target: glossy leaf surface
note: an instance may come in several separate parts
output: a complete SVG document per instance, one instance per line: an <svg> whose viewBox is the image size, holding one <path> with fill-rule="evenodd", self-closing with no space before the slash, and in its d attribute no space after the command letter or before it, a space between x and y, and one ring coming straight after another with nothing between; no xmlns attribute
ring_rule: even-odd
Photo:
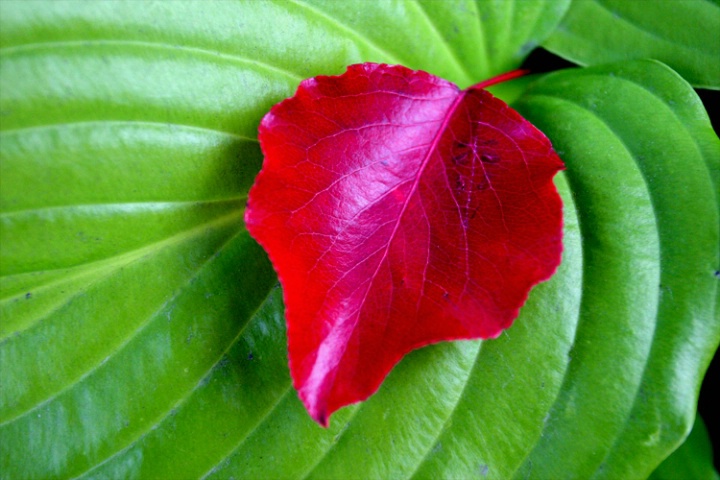
<svg viewBox="0 0 720 480"><path fill-rule="evenodd" d="M529 455L523 468L540 476L553 476L568 468L582 468L607 478L648 476L656 461L674 449L692 425L700 382L720 336L715 301L718 283L714 273L718 258L718 167L720 163L720 144L697 97L676 73L654 61L641 61L552 74L529 89L516 106L552 138L568 166L569 179L579 205L584 243L585 274L596 278L585 283L578 335L572 355L572 366L561 395L548 416L548 433ZM557 451L574 451L573 459L560 460ZM593 436L578 446L576 439L591 432ZM619 219L636 217L632 226ZM627 208L635 209L635 215L620 213ZM674 394L660 393L670 387ZM660 138L653 126L664 132Z"/></svg>
<svg viewBox="0 0 720 480"><path fill-rule="evenodd" d="M560 25L544 43L544 47L557 54L582 65L591 65L632 59L653 58L668 64L696 87L720 89L720 42L717 37L720 30L720 3L714 0L656 1L593 0L574 0L567 14Z"/></svg>
<svg viewBox="0 0 720 480"><path fill-rule="evenodd" d="M544 135L503 102L478 86L461 91L453 84L424 72L397 66L367 63L350 66L345 74L335 77L320 76L303 81L295 95L274 107L261 121L259 139L266 159L249 196L245 220L249 231L268 252L284 289L291 373L294 383L311 416L325 427L332 411L370 396L397 362L410 350L445 340L495 338L514 321L532 286L555 273L562 250L562 204L551 179L563 166Z"/></svg>
<svg viewBox="0 0 720 480"><path fill-rule="evenodd" d="M290 384L281 290L262 249L249 238L242 224L244 198L263 160L255 138L259 121L272 105L292 95L302 78L342 72L348 64L369 61L406 64L465 86L500 72L484 66L478 39L508 48L491 60L515 69L509 42L491 32L503 32L520 44L536 42L560 20L543 2L384 2L339 12L346 2L156 2L139 9L136 2L30 2L0 0L0 457L1 478L399 478L478 477L507 479L546 464L576 477L645 476L680 443L692 424L697 386L718 341L715 280L707 277L718 268L717 207L711 174L718 176L718 141L694 92L675 73L653 62L630 63L625 70L599 68L551 77L516 107L548 134L570 168L555 178L565 206L564 259L555 277L534 289L513 328L492 342L454 342L430 346L407 355L368 402L336 412L329 430L320 429L308 416ZM627 311L653 311L654 302L666 309L649 340ZM651 346L645 362L621 355L639 336ZM598 451L616 452L590 462L583 442L599 434ZM489 17L528 27L524 40L518 30L484 22ZM639 178L635 161L657 159L656 168ZM599 386L591 395L577 396L580 378ZM567 417L584 430L558 432ZM659 272L674 283L663 289L651 278ZM635 397L630 418L620 398ZM619 141L637 140L626 152ZM526 22L533 7L539 21ZM604 418L593 415L605 403ZM552 428L543 422L553 410ZM603 307L604 317L590 315Z"/></svg>

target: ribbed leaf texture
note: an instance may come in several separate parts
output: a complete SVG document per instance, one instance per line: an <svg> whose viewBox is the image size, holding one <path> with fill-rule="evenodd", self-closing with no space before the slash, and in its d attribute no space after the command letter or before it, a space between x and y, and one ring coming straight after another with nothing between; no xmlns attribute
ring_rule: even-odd
<svg viewBox="0 0 720 480"><path fill-rule="evenodd" d="M563 261L554 277L534 288L514 325L494 341L447 342L418 350L404 357L369 401L337 411L327 431L311 421L290 383L281 288L264 252L249 236L242 222L248 190L263 163L256 128L273 105L294 94L302 78L343 73L347 65L364 62L400 64L444 78L463 88L513 68L557 26L570 2L362 2L259 1L237 2L31 2L2 0L0 8L0 478L462 478L565 477L636 478L648 475L682 440L693 424L698 386L720 336L717 313L719 141L696 94L681 76L656 61L635 61L548 74L525 91L521 81L508 83L502 97L547 135L568 169L554 178L564 205Z"/></svg>

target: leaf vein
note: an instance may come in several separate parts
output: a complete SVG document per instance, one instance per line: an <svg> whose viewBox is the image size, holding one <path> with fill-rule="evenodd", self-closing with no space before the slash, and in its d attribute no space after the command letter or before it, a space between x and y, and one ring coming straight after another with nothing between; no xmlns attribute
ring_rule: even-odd
<svg viewBox="0 0 720 480"><path fill-rule="evenodd" d="M79 473L73 478L77 479L86 475L100 467L119 455L127 451L153 431L161 423L180 407L187 403L192 396L204 383L205 379L208 375L217 365L227 353L238 341L244 332L250 324L252 319L257 313L266 301L274 289L270 288L265 298L260 302L255 310L248 316L248 320L239 330L235 337L217 357L216 361L210 365L203 375L201 375L195 385L176 401L170 408L163 412L153 421L122 449L118 450L87 470ZM186 283L186 285L202 271L217 255L212 255L202 264L198 266ZM227 240L217 250L217 254L224 249L242 233L241 231L233 235ZM177 297L183 292L181 287L164 305L166 305ZM154 314L150 316L149 321L140 328L143 329L149 324L156 315ZM126 342L123 347L129 343L130 342Z"/></svg>
<svg viewBox="0 0 720 480"><path fill-rule="evenodd" d="M120 343L107 355L103 355L101 360L91 368L56 392L30 408L0 422L0 427L10 424L28 415L59 397L76 386L89 377L106 363L108 359L122 350L138 336L156 316L158 310L143 323L139 325ZM159 249L182 241L191 237L213 225L218 225L229 222L239 216L239 212L234 212L218 219L208 222L189 231L185 231L178 235L174 236L148 247L132 252L139 258L145 258L139 252ZM214 257L212 255L196 268L186 284L204 268ZM243 230L231 236L218 250L222 250L226 245L240 234ZM181 287L175 294L162 305L160 309L178 296L182 291ZM14 339L19 337L11 337Z"/></svg>
<svg viewBox="0 0 720 480"><path fill-rule="evenodd" d="M228 53L196 47L192 47L178 44L173 44L157 41L148 41L115 39L105 40L66 40L31 43L0 48L0 56L9 56L35 50L76 47L101 46L132 46L162 50L182 51L194 54L219 58L236 63L245 64L289 78L294 82L298 82L304 78L297 73L282 69L272 64L233 53Z"/></svg>

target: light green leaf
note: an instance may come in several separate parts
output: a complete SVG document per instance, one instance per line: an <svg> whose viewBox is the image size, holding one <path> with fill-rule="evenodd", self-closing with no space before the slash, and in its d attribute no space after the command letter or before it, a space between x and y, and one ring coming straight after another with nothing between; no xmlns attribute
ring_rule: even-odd
<svg viewBox="0 0 720 480"><path fill-rule="evenodd" d="M542 45L555 54L582 65L592 65L623 60L650 58L659 60L669 65L696 87L720 89L720 41L718 37L720 30L720 3L716 0L648 0L644 1L610 0L573 0L571 7L559 27Z"/></svg>
<svg viewBox="0 0 720 480"><path fill-rule="evenodd" d="M712 307L718 284L711 275L718 264L718 209L708 170L717 171L718 141L695 94L675 73L653 61L563 73L543 79L517 104L549 133L569 168L556 182L565 202L565 251L559 273L533 291L516 324L496 341L444 343L414 352L394 369L375 397L334 414L330 430L323 430L309 419L289 381L281 291L265 254L246 233L242 221L245 197L262 160L256 140L257 123L272 104L291 94L303 77L342 72L347 64L363 61L398 62L435 73L465 86L519 65L524 56L558 24L568 2L296 1L199 2L14 2L0 1L0 462L0 478L506 478L547 471L580 478L603 472L651 471L676 445L688 430L699 380L720 336ZM661 425L665 429L656 444L634 448L622 459L615 452Z"/></svg>

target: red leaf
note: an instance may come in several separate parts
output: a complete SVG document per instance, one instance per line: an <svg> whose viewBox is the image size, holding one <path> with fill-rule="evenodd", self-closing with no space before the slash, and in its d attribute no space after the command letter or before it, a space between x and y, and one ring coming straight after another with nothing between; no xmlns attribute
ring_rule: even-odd
<svg viewBox="0 0 720 480"><path fill-rule="evenodd" d="M370 396L401 357L415 348L444 340L494 338L512 324L533 285L552 276L561 257L562 203L551 179L563 166L546 137L510 107L481 88L493 80L460 92L455 85L427 73L402 67L366 63L350 66L345 74L336 77L320 76L302 81L295 96L275 105L260 124L259 138L266 160L250 192L245 220L249 231L267 251L283 285L288 329L290 368L294 385L313 419L325 427L332 411Z"/></svg>

